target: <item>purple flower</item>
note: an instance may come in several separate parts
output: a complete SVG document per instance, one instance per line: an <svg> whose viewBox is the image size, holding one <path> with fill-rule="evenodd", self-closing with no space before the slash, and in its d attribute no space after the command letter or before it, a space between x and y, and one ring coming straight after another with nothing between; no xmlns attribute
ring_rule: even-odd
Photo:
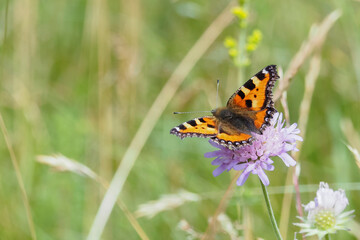
<svg viewBox="0 0 360 240"><path fill-rule="evenodd" d="M217 176L226 170L228 171L232 169L237 170L242 170L242 173L237 181L237 185L243 185L247 179L250 173L258 175L264 185L269 185L269 180L264 170L270 171L274 171L273 161L269 157L279 156L287 167L296 165L296 161L286 152L293 151L299 151L296 147L296 141L302 141L303 139L298 135L300 131L295 123L288 127L284 127L284 121L282 121L282 114L275 113L270 126L265 129L262 134L253 134L254 139L251 145L246 145L236 149L229 149L210 140L210 144L219 149L215 151L206 153L204 157L211 158L217 157L213 160L212 165L219 165L219 167L213 171L213 175Z"/></svg>

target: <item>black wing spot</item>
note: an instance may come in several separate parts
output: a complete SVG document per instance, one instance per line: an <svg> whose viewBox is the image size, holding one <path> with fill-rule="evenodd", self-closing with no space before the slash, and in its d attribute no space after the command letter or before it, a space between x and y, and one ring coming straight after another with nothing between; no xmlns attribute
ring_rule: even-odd
<svg viewBox="0 0 360 240"><path fill-rule="evenodd" d="M254 98L258 97L256 96L258 95L254 94Z"/></svg>
<svg viewBox="0 0 360 240"><path fill-rule="evenodd" d="M254 83L252 82L254 81L250 79L250 80L246 82L243 86L250 90L252 90L256 87Z"/></svg>
<svg viewBox="0 0 360 240"><path fill-rule="evenodd" d="M252 107L252 100L246 100L245 103L248 108Z"/></svg>
<svg viewBox="0 0 360 240"><path fill-rule="evenodd" d="M245 95L243 91L241 90L239 90L237 94L243 99L245 98Z"/></svg>
<svg viewBox="0 0 360 240"><path fill-rule="evenodd" d="M264 80L265 79L265 75L261 70L260 72L256 74L256 77L260 80Z"/></svg>
<svg viewBox="0 0 360 240"><path fill-rule="evenodd" d="M180 127L179 128L182 130L188 129L182 124L178 126Z"/></svg>
<svg viewBox="0 0 360 240"><path fill-rule="evenodd" d="M259 91L258 87L256 90L257 91Z"/></svg>
<svg viewBox="0 0 360 240"><path fill-rule="evenodd" d="M206 125L210 128L215 128L215 126L210 124L208 124Z"/></svg>
<svg viewBox="0 0 360 240"><path fill-rule="evenodd" d="M195 120L191 120L187 122L189 124L194 127L197 125L196 121Z"/></svg>
<svg viewBox="0 0 360 240"><path fill-rule="evenodd" d="M207 123L206 122L203 118L199 118L199 121L203 123Z"/></svg>

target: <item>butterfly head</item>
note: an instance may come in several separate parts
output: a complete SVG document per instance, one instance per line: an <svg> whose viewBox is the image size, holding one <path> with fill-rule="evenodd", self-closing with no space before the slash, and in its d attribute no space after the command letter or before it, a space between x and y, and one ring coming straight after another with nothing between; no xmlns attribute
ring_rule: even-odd
<svg viewBox="0 0 360 240"><path fill-rule="evenodd" d="M234 113L228 108L224 107L222 108L218 108L211 111L211 112L218 120L223 121L229 120L234 117Z"/></svg>

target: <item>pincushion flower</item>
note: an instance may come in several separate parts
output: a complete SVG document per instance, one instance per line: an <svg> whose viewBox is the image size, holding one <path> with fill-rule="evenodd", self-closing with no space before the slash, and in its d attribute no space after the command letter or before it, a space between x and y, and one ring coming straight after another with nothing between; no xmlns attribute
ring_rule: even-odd
<svg viewBox="0 0 360 240"><path fill-rule="evenodd" d="M304 223L293 223L301 228L300 233L304 233L308 236L317 235L319 239L323 238L325 235L330 234L336 233L337 230L349 230L345 225L348 220L354 216L352 214L355 210L343 212L346 207L349 203L344 191L345 190L340 189L336 191L330 188L327 183L321 182L314 201L310 201L307 205L304 205L305 211L308 212L307 217L298 217Z"/></svg>
<svg viewBox="0 0 360 240"><path fill-rule="evenodd" d="M264 185L268 186L270 182L264 170L270 171L274 171L273 161L270 157L279 156L287 167L296 165L296 161L286 152L293 151L297 151L296 145L296 141L302 141L302 138L298 135L300 131L295 123L288 127L284 127L284 122L280 113L275 113L269 127L264 130L263 134L253 134L254 139L251 145L246 145L236 149L230 149L211 141L209 143L220 150L206 153L204 157L211 158L217 158L211 163L214 165L219 165L219 167L213 171L213 175L217 176L226 170L228 171L232 169L240 171L243 171L238 180L237 181L237 185L243 185L251 173L258 175Z"/></svg>

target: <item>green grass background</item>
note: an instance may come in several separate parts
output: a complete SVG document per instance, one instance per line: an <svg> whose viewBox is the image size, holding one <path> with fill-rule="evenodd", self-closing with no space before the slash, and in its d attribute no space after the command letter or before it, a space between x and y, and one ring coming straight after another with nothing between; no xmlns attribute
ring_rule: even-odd
<svg viewBox="0 0 360 240"><path fill-rule="evenodd" d="M38 239L84 239L88 233L104 193L97 183L71 173L57 173L35 161L36 155L59 153L85 164L110 181L139 125L174 69L204 31L228 3L227 1L183 0L126 1L68 0L56 1L34 0L1 0L0 6L0 110L3 117L18 161L28 194ZM281 0L276 2L264 1L249 1L250 12L248 29L259 28L263 34L263 41L251 58L251 65L245 68L247 79L268 64L277 64L285 70L307 36L311 25L324 19L334 9L342 9L342 16L331 29L321 51L321 71L314 93L306 136L301 154L301 185L317 184L324 180L336 188L341 187L347 190L351 209L359 210L360 184L359 169L344 142L348 142L340 129L340 119L350 118L356 129L360 129L360 2L355 0L313 1L291 1ZM221 79L220 98L224 105L227 99L240 85L235 76L236 70L223 46L224 37L237 34L238 29L234 21L221 35L194 67L158 121L128 178L120 197L132 213L140 204L183 189L203 195L210 193L212 197L199 202L185 204L179 208L158 214L153 219L139 218L139 222L150 239L184 239L187 235L177 228L178 221L185 218L198 232L204 232L207 226L207 219L212 216L231 179L232 174L224 173L215 179L211 174L215 168L203 154L214 149L203 139L187 139L183 141L169 134L169 130L194 115L172 115L172 111L210 110L215 100L215 79ZM19 187L5 141L0 137L0 239L31 239ZM243 187L238 187L225 212L234 220L243 221L244 210L249 212L254 237L274 239L262 196L258 192L259 184L256 176L251 176ZM115 206L102 239L140 239L122 212ZM304 91L304 78L309 66L308 60L294 78L288 92L291 123L299 118L299 107ZM288 168L277 158L274 172L267 173L273 187L284 186ZM293 200L289 220L288 239L293 239L293 232L299 230L290 223L297 222L295 204ZM271 194L274 211L279 222L283 194ZM315 197L315 193L304 191L301 196L304 204ZM352 234L343 232L334 239L356 239ZM217 239L228 239L227 235L219 234ZM354 183L352 189L347 189L348 183Z"/></svg>

